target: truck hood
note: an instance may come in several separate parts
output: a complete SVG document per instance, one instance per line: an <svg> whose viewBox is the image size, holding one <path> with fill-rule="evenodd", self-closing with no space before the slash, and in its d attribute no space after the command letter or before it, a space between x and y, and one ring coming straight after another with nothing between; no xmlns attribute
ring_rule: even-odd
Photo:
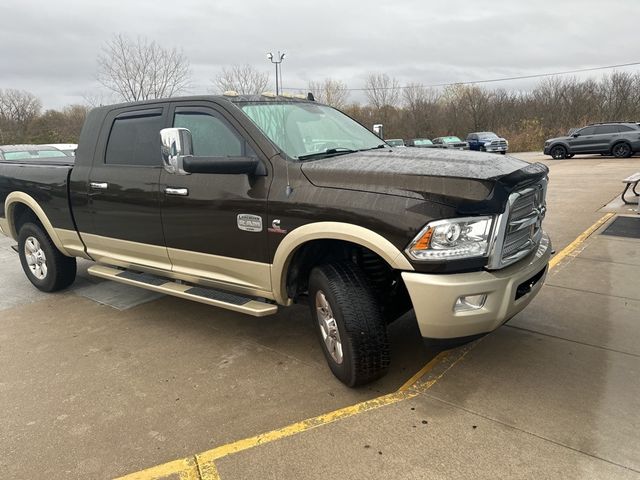
<svg viewBox="0 0 640 480"><path fill-rule="evenodd" d="M313 185L322 187L353 190L427 199L448 205L458 206L467 201L476 202L491 199L496 184L500 183L503 191L499 203L504 203L507 192L520 183L545 176L548 171L543 164L533 164L508 156L497 156L485 153L444 149L412 149L376 150L346 154L335 157L305 162L301 167L303 173Z"/></svg>

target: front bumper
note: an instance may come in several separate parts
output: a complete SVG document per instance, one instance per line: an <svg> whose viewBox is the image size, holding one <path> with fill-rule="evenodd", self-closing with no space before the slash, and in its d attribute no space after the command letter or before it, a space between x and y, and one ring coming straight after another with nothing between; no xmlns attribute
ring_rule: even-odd
<svg viewBox="0 0 640 480"><path fill-rule="evenodd" d="M426 338L435 339L454 339L487 333L495 329L525 308L541 289L551 254L551 243L548 237L545 233L537 250L515 264L498 271L486 271L456 274L427 274L403 271L402 276L411 298L421 335ZM485 304L477 310L453 311L458 298L464 295L468 296L487 294Z"/></svg>
<svg viewBox="0 0 640 480"><path fill-rule="evenodd" d="M486 146L485 149L486 152L490 153L503 152L507 152L508 150L508 146Z"/></svg>

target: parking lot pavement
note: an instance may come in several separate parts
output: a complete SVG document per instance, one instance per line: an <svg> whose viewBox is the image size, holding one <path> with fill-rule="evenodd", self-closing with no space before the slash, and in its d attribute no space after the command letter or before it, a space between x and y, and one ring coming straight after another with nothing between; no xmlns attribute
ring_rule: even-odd
<svg viewBox="0 0 640 480"><path fill-rule="evenodd" d="M9 240L0 238L0 402L3 407L0 430L0 478L109 478L183 458L158 470L164 478L196 478L324 478L327 474L347 478L640 478L637 374L640 369L638 345L637 241L600 236L601 228L554 267L540 296L506 326L464 350L455 363L438 362L417 389L381 396L394 391L438 353L423 349L410 314L391 326L393 369L386 379L359 390L346 389L327 370L304 306L296 306L273 317L257 319L169 297L140 297L136 289L103 292L96 280L82 276L72 291L54 295L37 294L23 276ZM599 158L545 161L550 167L549 212L545 223L558 252L603 215L598 210L622 191L621 179L640 169L640 159L616 160ZM214 462L195 465L196 453L214 450ZM148 472L134 478L153 478Z"/></svg>
<svg viewBox="0 0 640 480"><path fill-rule="evenodd" d="M307 307L295 306L269 318L254 318L171 297L149 295L148 291L87 277L85 261L80 263L80 277L69 292L47 295L35 290L23 274L11 240L1 236L0 305L0 401L2 408L0 433L0 478L109 478L299 420L394 391L436 353L423 348L413 316L407 315L389 329L394 360L390 374L382 381L355 391L337 382L327 368L312 326Z"/></svg>

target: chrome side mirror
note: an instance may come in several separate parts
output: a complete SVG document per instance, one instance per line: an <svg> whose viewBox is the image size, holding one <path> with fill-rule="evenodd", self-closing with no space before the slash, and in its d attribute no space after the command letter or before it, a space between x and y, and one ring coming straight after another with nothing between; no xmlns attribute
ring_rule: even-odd
<svg viewBox="0 0 640 480"><path fill-rule="evenodd" d="M189 157L193 155L193 145L191 132L187 129L183 128L165 128L160 131L161 143L161 147L163 166L166 171L172 174L180 174L184 175L188 174L183 167L184 158Z"/></svg>

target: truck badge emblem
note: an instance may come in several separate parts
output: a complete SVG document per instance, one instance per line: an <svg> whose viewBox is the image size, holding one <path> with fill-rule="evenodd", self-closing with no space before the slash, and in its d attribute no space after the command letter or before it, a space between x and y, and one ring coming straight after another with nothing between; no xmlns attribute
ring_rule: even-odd
<svg viewBox="0 0 640 480"><path fill-rule="evenodd" d="M280 219L275 219L272 221L272 225L268 230L269 232L274 233L286 234L288 230L281 229L280 226Z"/></svg>
<svg viewBox="0 0 640 480"><path fill-rule="evenodd" d="M262 217L257 215L249 214L237 214L237 225L240 230L251 232L261 232L263 228L262 225Z"/></svg>

